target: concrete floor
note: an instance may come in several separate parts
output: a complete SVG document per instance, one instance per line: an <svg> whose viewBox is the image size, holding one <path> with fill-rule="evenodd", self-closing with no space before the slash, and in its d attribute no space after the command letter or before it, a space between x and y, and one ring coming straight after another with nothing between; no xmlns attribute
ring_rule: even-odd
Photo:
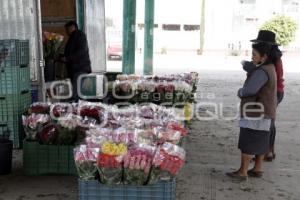
<svg viewBox="0 0 300 200"><path fill-rule="evenodd" d="M187 151L187 162L178 179L177 199L186 200L196 200L200 199L207 200L300 200L300 137L299 133L300 119L300 95L299 91L300 87L300 74L286 74L286 96L278 111L276 147L277 157L275 161L270 163L265 163L264 170L264 175L262 179L251 178L245 183L238 183L225 176L226 172L234 170L239 167L240 155L237 145L239 129L237 126L237 120L228 120L222 119L210 121L202 121L196 120L192 122L190 134L185 144ZM224 107L223 112L225 117L235 116L236 112L236 104L239 100L236 96L236 92L241 85L244 75L240 73L222 73L208 72L202 74L198 94L201 94L197 102L214 102L218 104L223 103ZM201 108L200 112L202 113L206 109ZM211 98L211 94L215 94L215 98ZM202 114L199 116L206 116Z"/></svg>
<svg viewBox="0 0 300 200"><path fill-rule="evenodd" d="M190 126L190 134L184 144L187 154L187 162L180 174L177 180L177 190L176 199L181 200L300 200L300 137L299 133L300 119L300 74L286 74L286 95L283 103L280 105L277 126L278 130L277 143L276 147L277 157L275 161L271 163L265 163L265 171L263 179L249 179L249 181L244 183L238 183L233 181L225 176L226 172L236 169L239 165L240 152L237 148L238 132L237 119L225 119L220 116L218 120L208 121L194 119ZM49 176L27 177L22 175L22 152L18 150L14 152L14 169L12 175L0 177L0 200L73 200L77 199L77 184L76 177L64 176ZM242 72L214 72L202 71L200 74L201 78L199 86L198 97L198 102L212 102L216 103L220 106L222 102L224 106L222 113L224 117L235 116L237 113L236 107L239 100L236 96L237 89L241 86L245 74ZM199 116L204 117L205 115L206 106L199 107Z"/></svg>

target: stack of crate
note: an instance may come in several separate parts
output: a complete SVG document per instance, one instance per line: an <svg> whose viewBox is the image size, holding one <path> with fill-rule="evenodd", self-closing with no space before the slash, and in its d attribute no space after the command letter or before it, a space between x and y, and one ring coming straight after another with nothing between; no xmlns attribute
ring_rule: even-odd
<svg viewBox="0 0 300 200"><path fill-rule="evenodd" d="M30 78L29 55L29 41L21 40L0 40L0 136L9 133L10 135L10 140L12 140L15 148L21 148L24 136L21 120L22 113L29 107L31 102L30 85Z"/></svg>

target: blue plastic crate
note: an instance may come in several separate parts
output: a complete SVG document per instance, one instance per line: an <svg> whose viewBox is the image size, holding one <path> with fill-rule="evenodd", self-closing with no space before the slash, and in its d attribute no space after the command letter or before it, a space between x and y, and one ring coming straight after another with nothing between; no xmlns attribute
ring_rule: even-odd
<svg viewBox="0 0 300 200"><path fill-rule="evenodd" d="M163 181L158 183L154 185L144 186L130 186L126 185L108 186L102 184L97 181L85 181L79 179L79 200L175 200L175 195L176 183L175 179L168 181Z"/></svg>
<svg viewBox="0 0 300 200"><path fill-rule="evenodd" d="M0 40L0 66L8 67L12 66L27 65L29 64L29 42L30 41L26 40L8 39L10 40Z"/></svg>
<svg viewBox="0 0 300 200"><path fill-rule="evenodd" d="M27 64L22 66L14 66L0 69L0 94L16 94L21 92L30 90L30 69Z"/></svg>

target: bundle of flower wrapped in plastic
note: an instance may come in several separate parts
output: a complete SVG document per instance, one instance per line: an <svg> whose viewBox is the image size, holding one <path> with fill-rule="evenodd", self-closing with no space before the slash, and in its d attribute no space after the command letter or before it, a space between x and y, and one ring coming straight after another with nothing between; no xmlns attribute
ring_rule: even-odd
<svg viewBox="0 0 300 200"><path fill-rule="evenodd" d="M161 180L168 180L176 176L183 165L185 160L185 153L183 149L177 145L167 142L162 142L162 144L157 143L154 136L154 132L148 131L147 130L143 131L139 130L132 135L129 132L121 137L124 139L118 139L114 141L113 137L118 138L113 136L115 133L108 130L103 131L99 129L97 133L98 137L89 137L86 141L86 148L91 150L99 148L100 150L97 159L97 165L100 182L107 185L117 185L121 184L132 185L141 185L154 184ZM78 169L78 173L82 174L82 165L89 169L90 173L92 173L95 165L79 162L75 154L75 161Z"/></svg>
<svg viewBox="0 0 300 200"><path fill-rule="evenodd" d="M153 160L151 173L150 177L149 184L151 184L155 183L160 180L169 180L175 177L183 166L185 162L185 158L186 154L184 149L176 145L167 142L157 148L155 155Z"/></svg>
<svg viewBox="0 0 300 200"><path fill-rule="evenodd" d="M144 80L156 82L166 82L183 81L193 86L195 83L196 85L199 79L199 76L197 72L191 72L189 73L174 74L160 75L144 75L146 76L131 75L121 74L117 76L117 80L120 81L135 81Z"/></svg>
<svg viewBox="0 0 300 200"><path fill-rule="evenodd" d="M152 102L157 104L172 105L178 103L183 103L188 102L193 103L195 100L195 93L197 89L198 79L198 75L195 71L191 73L179 74L174 75L154 76L147 76L125 75L118 75L113 88L114 93L114 97L119 100L126 100L130 102L134 102L138 103L145 102Z"/></svg>
<svg viewBox="0 0 300 200"><path fill-rule="evenodd" d="M80 145L74 149L74 158L76 166L78 173L79 178L83 179L84 180L94 180L96 176L97 170L97 160L99 152L99 148L93 148L89 147L86 145Z"/></svg>
<svg viewBox="0 0 300 200"><path fill-rule="evenodd" d="M171 109L153 104L148 104L141 106L132 106L125 108L107 107L108 112L112 112L108 118L108 121L120 122L116 128L109 126L92 126L86 133L85 144L88 149L100 148L97 160L98 175L101 183L109 185L116 185L120 184L133 185L143 185L152 184L163 179L175 177L185 160L185 154L183 149L178 146L179 142L187 135L187 131L183 124L176 120L176 116Z"/></svg>
<svg viewBox="0 0 300 200"><path fill-rule="evenodd" d="M85 134L86 129L80 132L83 129L84 122L84 118L78 115L77 114L77 104L61 103L53 103L55 104L38 102L33 104L29 107L28 111L22 115L22 119L23 125L26 135L26 140L37 141L41 144L50 145L73 145L76 143L80 143L79 139L86 136L80 136L80 133ZM90 123L85 126L90 126Z"/></svg>
<svg viewBox="0 0 300 200"><path fill-rule="evenodd" d="M50 123L50 116L46 114L37 114L33 113L33 114L27 116L23 115L22 118L22 123L25 131L26 137L27 139L32 141L36 140L36 137L39 132L49 123Z"/></svg>
<svg viewBox="0 0 300 200"><path fill-rule="evenodd" d="M124 184L133 185L143 185L147 184L155 152L156 148L155 146L151 146L146 144L138 144L133 146L129 147L128 151L124 158Z"/></svg>
<svg viewBox="0 0 300 200"><path fill-rule="evenodd" d="M122 183L123 169L122 167L123 163L124 157L127 153L127 147L124 143L120 143L118 144L113 142L107 141L108 142L104 142L101 146L101 150L98 156L97 165L100 177L100 181L104 184L111 185L117 185Z"/></svg>
<svg viewBox="0 0 300 200"><path fill-rule="evenodd" d="M184 163L185 157L185 153L183 149L179 147L180 141L187 136L187 130L182 122L179 121L176 114L173 109L153 104L136 105L119 108L115 106L105 105L101 103L94 103L81 101L77 104L56 103L54 104L35 104L30 107L30 114L24 115L23 120L24 127L27 131L27 137L38 141L42 144L49 145L69 145L80 144L74 151L74 158L80 178L87 180L98 178L103 184L112 185L118 184L141 185L151 184L163 179L175 177L178 172ZM81 132L82 140L78 140L80 134L77 132Z"/></svg>

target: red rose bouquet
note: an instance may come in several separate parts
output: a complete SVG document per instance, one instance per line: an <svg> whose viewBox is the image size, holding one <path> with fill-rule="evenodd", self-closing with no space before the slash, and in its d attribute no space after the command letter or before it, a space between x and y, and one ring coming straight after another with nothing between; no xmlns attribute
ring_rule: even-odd
<svg viewBox="0 0 300 200"><path fill-rule="evenodd" d="M55 119L61 118L74 113L74 108L72 104L64 103L54 103L56 104L52 104L50 108L50 113L52 118Z"/></svg>
<svg viewBox="0 0 300 200"><path fill-rule="evenodd" d="M50 105L51 105L50 103L36 102L37 103L33 103L30 107L28 111L29 114L35 113L36 114L49 114L50 110Z"/></svg>
<svg viewBox="0 0 300 200"><path fill-rule="evenodd" d="M167 129L172 130L178 131L180 132L182 136L187 136L188 132L186 128L180 123L176 121L171 121L173 122L168 122L167 127Z"/></svg>
<svg viewBox="0 0 300 200"><path fill-rule="evenodd" d="M58 135L58 129L56 125L52 124L49 124L45 126L40 130L37 135L38 139L39 140L41 144L50 145L56 144Z"/></svg>
<svg viewBox="0 0 300 200"><path fill-rule="evenodd" d="M32 114L27 116L23 115L22 118L22 123L25 131L26 137L29 140L36 140L37 133L46 125L50 122L50 116L46 114Z"/></svg>
<svg viewBox="0 0 300 200"><path fill-rule="evenodd" d="M153 161L153 167L151 172L150 181L151 184L156 182L160 180L168 180L177 175L180 169L181 169L185 162L185 150L180 147L176 145L169 143L165 142L162 146L158 148L155 154Z"/></svg>
<svg viewBox="0 0 300 200"><path fill-rule="evenodd" d="M94 103L82 101L80 101L78 107L78 109L77 114L83 117L84 118L91 118L97 121L97 124L101 124L105 122L107 116L106 113L106 106L100 103Z"/></svg>

